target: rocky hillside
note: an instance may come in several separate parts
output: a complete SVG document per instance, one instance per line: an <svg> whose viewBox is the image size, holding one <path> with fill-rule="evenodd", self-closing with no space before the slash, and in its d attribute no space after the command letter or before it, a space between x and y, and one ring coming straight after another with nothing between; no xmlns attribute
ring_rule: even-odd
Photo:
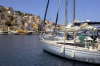
<svg viewBox="0 0 100 66"><path fill-rule="evenodd" d="M5 8L3 6L0 6L0 25L15 26L19 29L33 30L34 28L33 26L34 24L38 24L38 26L37 29L40 29L41 30L41 27L43 22L43 19L40 18L40 16L34 15L33 14L25 13L19 11L14 11L12 7L7 7L7 8ZM45 29L54 29L54 25L56 24L52 22L48 21L47 20L45 21ZM58 23L57 26L60 27ZM36 26L36 25L35 26ZM35 27L36 28L36 27ZM2 30L2 29L1 30Z"/></svg>
<svg viewBox="0 0 100 66"><path fill-rule="evenodd" d="M28 22L27 23L31 21L32 22L34 22L38 20L36 19L43 20L39 17L41 16L33 15L34 14L25 13L18 11L14 11L12 7L9 7L5 8L2 6L0 6L0 24L11 26L16 26L14 25L23 27L24 25L24 23Z"/></svg>

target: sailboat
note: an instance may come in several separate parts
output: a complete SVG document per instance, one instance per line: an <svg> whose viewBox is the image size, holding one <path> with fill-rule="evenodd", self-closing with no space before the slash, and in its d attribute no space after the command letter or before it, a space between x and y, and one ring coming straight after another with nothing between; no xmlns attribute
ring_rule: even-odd
<svg viewBox="0 0 100 66"><path fill-rule="evenodd" d="M95 36L97 29L92 26L85 23L83 25L79 26L75 27L77 26L71 27L71 24L66 25L68 24L66 23L65 31L64 32L66 33L60 33L64 35L62 37L59 41L55 40L46 40L42 34L40 36L40 44L42 44L43 50L44 50L53 54L66 58L78 61L91 63L100 64L100 46L99 37L97 41L96 40L96 36ZM82 32L87 31L91 31L92 33L92 37L89 35L85 35L83 32L82 34L78 36L74 35L75 31L77 33L80 31L84 31ZM72 39L68 39L68 38L72 38L67 36L69 35L67 34L73 34ZM46 12L45 13L44 21L45 23ZM47 6L46 10L47 10L48 6L49 0L48 1ZM67 22L67 21L65 17L65 22ZM66 6L67 4L67 0L66 1ZM59 35L59 37L57 39L61 37ZM75 0L74 1L75 3ZM76 29L78 30L75 30Z"/></svg>

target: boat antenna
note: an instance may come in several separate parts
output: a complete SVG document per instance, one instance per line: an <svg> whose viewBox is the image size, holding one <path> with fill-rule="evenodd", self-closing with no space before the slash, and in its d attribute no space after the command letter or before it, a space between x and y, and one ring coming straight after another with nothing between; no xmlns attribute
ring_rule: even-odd
<svg viewBox="0 0 100 66"><path fill-rule="evenodd" d="M59 10L60 8L61 0L59 0L58 12L57 13L55 25L54 31L55 31L58 19Z"/></svg>
<svg viewBox="0 0 100 66"><path fill-rule="evenodd" d="M41 32L42 33L44 25L44 24L46 17L47 12L49 3L49 0L48 0L46 9L44 19L42 27Z"/></svg>

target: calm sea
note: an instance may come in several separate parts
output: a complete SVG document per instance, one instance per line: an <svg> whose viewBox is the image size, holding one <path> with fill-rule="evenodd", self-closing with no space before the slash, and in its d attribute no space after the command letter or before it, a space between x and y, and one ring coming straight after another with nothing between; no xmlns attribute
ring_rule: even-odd
<svg viewBox="0 0 100 66"><path fill-rule="evenodd" d="M76 61L74 61L67 59L56 56L47 52L44 52L42 48L41 44L38 43L39 37L38 35L0 35L0 66L98 66L94 64L92 64L84 63Z"/></svg>

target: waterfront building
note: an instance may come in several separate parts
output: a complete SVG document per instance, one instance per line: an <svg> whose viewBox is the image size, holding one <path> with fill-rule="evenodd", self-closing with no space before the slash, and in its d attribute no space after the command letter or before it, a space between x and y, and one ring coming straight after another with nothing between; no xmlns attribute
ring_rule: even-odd
<svg viewBox="0 0 100 66"><path fill-rule="evenodd" d="M7 26L8 27L7 25L2 25L1 23L0 28L1 32L3 29L3 31L7 31L8 30Z"/></svg>
<svg viewBox="0 0 100 66"><path fill-rule="evenodd" d="M38 33L38 23L33 23L33 28L32 26L33 30L33 31L37 31Z"/></svg>

